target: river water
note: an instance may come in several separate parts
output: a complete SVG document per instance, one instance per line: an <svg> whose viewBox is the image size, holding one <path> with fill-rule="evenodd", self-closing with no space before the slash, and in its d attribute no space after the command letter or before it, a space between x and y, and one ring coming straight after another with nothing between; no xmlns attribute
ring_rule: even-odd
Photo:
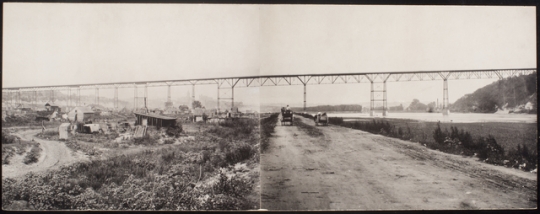
<svg viewBox="0 0 540 214"><path fill-rule="evenodd" d="M363 118L387 118L410 119L423 121L444 122L467 123L490 122L504 122L527 123L537 123L537 114L493 114L471 113L450 113L450 115L445 116L441 113L417 113L389 112L387 116L383 117L381 112L376 112L374 117L369 116L369 113L327 113L331 117Z"/></svg>

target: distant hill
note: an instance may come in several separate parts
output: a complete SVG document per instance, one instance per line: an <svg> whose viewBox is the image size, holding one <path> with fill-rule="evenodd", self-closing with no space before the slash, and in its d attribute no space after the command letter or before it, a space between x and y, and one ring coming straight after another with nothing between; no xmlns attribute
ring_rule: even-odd
<svg viewBox="0 0 540 214"><path fill-rule="evenodd" d="M323 105L308 107L306 107L306 111L319 111L323 112L340 111L350 111L361 112L362 110L362 106L360 105L355 104L352 104L348 105ZM300 112L304 111L302 107L293 107L290 109L296 112Z"/></svg>
<svg viewBox="0 0 540 214"><path fill-rule="evenodd" d="M454 103L450 105L450 110L456 112L468 112L493 113L501 110L506 111L520 113L537 113L537 74L536 73L507 78L493 83L477 90L471 94L468 94L460 98Z"/></svg>

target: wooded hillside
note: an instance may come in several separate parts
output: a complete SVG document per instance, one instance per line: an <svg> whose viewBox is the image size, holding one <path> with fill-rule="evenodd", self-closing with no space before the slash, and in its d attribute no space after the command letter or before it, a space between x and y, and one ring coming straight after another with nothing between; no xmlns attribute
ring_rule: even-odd
<svg viewBox="0 0 540 214"><path fill-rule="evenodd" d="M507 78L493 83L477 90L471 94L468 94L460 98L454 103L450 105L450 110L456 112L468 112L491 113L495 112L500 109L523 113L537 113L537 75L535 71L533 74Z"/></svg>

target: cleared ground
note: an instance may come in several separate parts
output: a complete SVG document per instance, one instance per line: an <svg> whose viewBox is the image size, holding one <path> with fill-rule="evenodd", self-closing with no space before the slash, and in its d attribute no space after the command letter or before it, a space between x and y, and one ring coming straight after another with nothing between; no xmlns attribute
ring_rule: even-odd
<svg viewBox="0 0 540 214"><path fill-rule="evenodd" d="M280 126L278 121L268 152L261 155L261 208L272 210L406 210L433 209L493 209L535 208L537 203L537 174L530 173L508 168L486 164L472 159L430 150L416 143L371 134L366 132L336 126L316 127L324 133L324 137L312 137L296 126ZM300 119L305 123L314 127L314 122L304 118Z"/></svg>

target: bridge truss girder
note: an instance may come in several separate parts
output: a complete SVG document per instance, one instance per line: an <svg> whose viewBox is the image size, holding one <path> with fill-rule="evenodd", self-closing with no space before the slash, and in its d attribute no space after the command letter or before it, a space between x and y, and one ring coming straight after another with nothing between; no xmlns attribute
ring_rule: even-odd
<svg viewBox="0 0 540 214"><path fill-rule="evenodd" d="M20 92L24 92L28 91L32 92L48 90L52 93L56 90L66 90L77 89L78 93L77 105L80 105L80 90L90 90L94 89L96 92L96 101L99 105L99 89L115 89L115 108L117 108L118 92L118 88L134 88L134 108L137 108L137 91L140 85L145 87L145 99L148 96L147 91L147 87L168 87L168 98L170 98L170 86L187 86L191 85L193 88L192 100L195 96L195 85L207 85L216 84L218 87L218 109L219 107L219 100L227 99L231 99L231 108L234 107L234 88L244 87L281 86L304 85L304 110L306 106L306 99L307 95L306 90L306 85L372 83L371 106L373 108L377 91L373 89L374 85L382 83L384 88L381 92L383 97L383 115L386 115L387 108L386 92L386 82L393 82L422 81L430 81L443 80L443 106L448 107L448 80L506 78L512 76L532 74L536 72L536 68L527 68L525 69L499 69L475 70L422 71L404 72L351 73L331 74L310 74L288 75L258 76L217 78L194 79L178 80L151 81L108 83L53 86L18 87L2 88L3 92L11 92L15 94L16 102L20 102ZM226 90L230 90L230 97L224 97L220 93Z"/></svg>

